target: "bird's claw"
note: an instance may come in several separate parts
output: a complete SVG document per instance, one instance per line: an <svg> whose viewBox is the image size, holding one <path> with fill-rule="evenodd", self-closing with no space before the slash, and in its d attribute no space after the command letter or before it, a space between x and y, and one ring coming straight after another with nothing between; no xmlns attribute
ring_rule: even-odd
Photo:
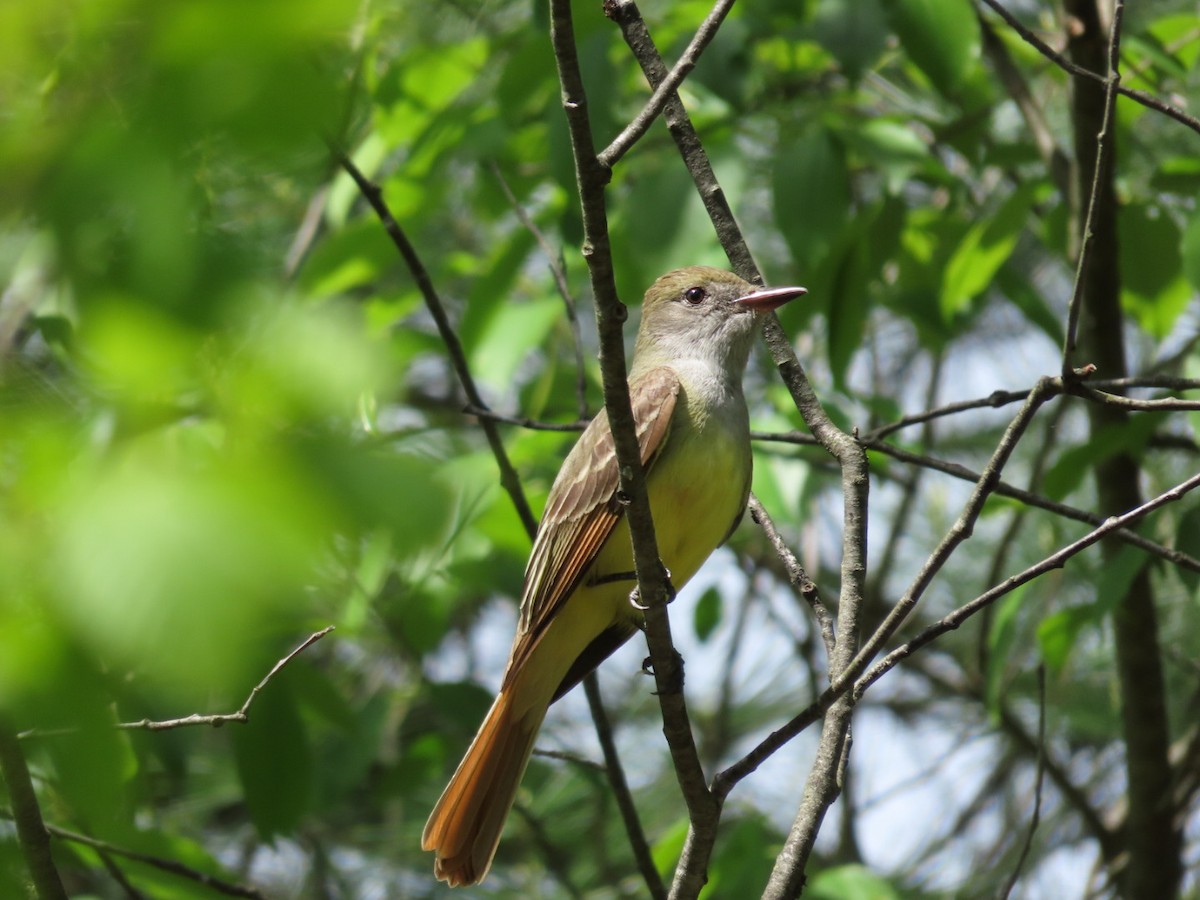
<svg viewBox="0 0 1200 900"><path fill-rule="evenodd" d="M663 570L665 575L664 584L664 590L666 594L666 601L668 604L674 601L677 595L677 592L671 580L671 571L664 566ZM643 612L650 607L640 601L640 591L636 586L629 596L629 602L636 609Z"/></svg>

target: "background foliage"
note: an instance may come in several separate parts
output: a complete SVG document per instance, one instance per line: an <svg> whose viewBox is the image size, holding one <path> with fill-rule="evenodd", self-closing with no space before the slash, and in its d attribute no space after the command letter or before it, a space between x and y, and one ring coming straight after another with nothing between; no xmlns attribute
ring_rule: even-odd
<svg viewBox="0 0 1200 900"><path fill-rule="evenodd" d="M574 175L543 2L420 3L313 0L156 4L127 0L56 4L17 0L0 8L0 376L0 710L29 763L61 873L72 897L211 896L224 891L122 854L132 850L279 897L433 896L442 893L418 844L423 821L488 704L507 650L528 542L409 272L324 142L347 149L412 238L448 306L473 374L496 411L570 424L601 404ZM1029 386L1059 368L1079 202L1062 173L1073 144L1068 78L994 17L964 0L747 0L734 9L680 92L769 282L806 284L811 296L783 311L782 322L836 421L865 434L907 412ZM1185 891L1196 893L1197 576L1159 561L1152 568L1166 686L1152 697L1115 681L1112 613L1148 557L1128 547L1113 556L1089 551L913 657L869 692L858 710L848 779L809 871L809 897L992 896L1013 872L1030 821L1040 745L1047 778L1022 896L1107 894L1126 800L1121 703L1165 703L1173 748ZM806 704L826 681L820 638L761 531L747 523L672 610L704 761L725 765ZM1132 373L1194 376L1200 257L1198 134L1123 98L1116 123L1121 329ZM645 893L604 779L583 700L571 696L553 712L539 745L570 758L535 757L485 895L612 897ZM1120 452L1133 456L1147 497L1196 471L1195 412L1146 413L1115 430L1091 431L1081 401L1062 399L1042 415L1005 477L1080 510L1098 509L1093 469ZM661 271L725 258L665 130L657 125L618 167L607 196L620 291L630 304ZM869 628L880 619L957 515L971 485L873 451ZM688 827L636 643L606 665L602 684L656 863L670 873ZM838 474L817 448L758 442L754 489L829 600L837 597L841 525ZM794 815L814 744L806 733L738 789L725 813L707 896L756 896ZM906 635L1085 532L1087 525L994 497L969 542L932 586ZM1122 82L1182 106L1197 99L1200 20L1192 4L1153 0L1126 10ZM600 4L576 4L576 25L594 132L608 141L646 100L645 80ZM985 408L890 434L899 448L981 469L1012 413ZM536 511L573 433L505 427L504 441ZM247 724L148 731L114 723L236 711L257 681L306 636L332 623L338 629L296 657L256 697ZM801 427L790 397L761 359L748 375L756 428L780 433ZM685 0L643 10L668 61L684 47L709 5ZM1198 553L1197 505L1190 497L1141 526L1146 538ZM25 895L27 874L11 827L0 822L0 894ZM1058 47L1068 26L1056 6L1022 4L1021 19ZM561 265L578 311L582 350L549 267ZM1009 68L1043 117L1036 129L1019 107ZM1045 665L1045 741L1039 745L1037 666Z"/></svg>

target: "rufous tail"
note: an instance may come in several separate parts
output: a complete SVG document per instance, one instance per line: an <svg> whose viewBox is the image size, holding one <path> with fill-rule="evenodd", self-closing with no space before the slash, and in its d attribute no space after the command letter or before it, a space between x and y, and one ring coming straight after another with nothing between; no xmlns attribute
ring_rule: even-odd
<svg viewBox="0 0 1200 900"><path fill-rule="evenodd" d="M518 719L512 714L511 691L502 691L497 697L467 752L433 810L423 832L422 849L436 851L435 876L453 886L476 884L484 878L490 867L506 820L531 753L543 716L531 711Z"/></svg>

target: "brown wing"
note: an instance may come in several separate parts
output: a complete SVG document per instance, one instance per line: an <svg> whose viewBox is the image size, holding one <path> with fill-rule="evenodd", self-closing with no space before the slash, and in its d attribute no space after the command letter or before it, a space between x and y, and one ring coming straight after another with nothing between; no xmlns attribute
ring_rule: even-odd
<svg viewBox="0 0 1200 900"><path fill-rule="evenodd" d="M601 411L587 428L566 459L551 490L526 571L521 604L521 619L507 678L512 677L560 607L579 584L622 515L623 507L614 499L619 487L618 465L606 411ZM658 367L639 375L630 385L631 401L642 464L648 470L665 443L679 390L678 378L672 368Z"/></svg>

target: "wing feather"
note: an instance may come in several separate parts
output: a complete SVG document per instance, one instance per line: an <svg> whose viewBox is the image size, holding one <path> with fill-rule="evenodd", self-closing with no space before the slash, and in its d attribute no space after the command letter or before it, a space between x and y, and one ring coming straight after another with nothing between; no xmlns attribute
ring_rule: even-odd
<svg viewBox="0 0 1200 900"><path fill-rule="evenodd" d="M623 506L615 499L619 486L619 468L606 412L602 410L587 428L567 458L551 490L526 571L522 596L520 625L505 681L513 677L560 607L580 583L623 514ZM666 442L680 386L674 370L660 366L642 373L630 382L631 402L642 463L648 472Z"/></svg>

